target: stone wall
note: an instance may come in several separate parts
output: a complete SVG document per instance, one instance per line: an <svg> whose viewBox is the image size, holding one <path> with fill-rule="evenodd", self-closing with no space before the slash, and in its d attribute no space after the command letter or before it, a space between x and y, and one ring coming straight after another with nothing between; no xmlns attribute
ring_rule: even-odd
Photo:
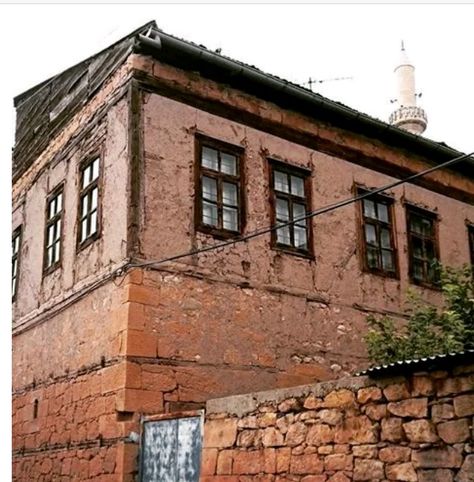
<svg viewBox="0 0 474 482"><path fill-rule="evenodd" d="M455 368L373 379L364 376L341 379L337 381L212 400L208 402L205 426L201 482L245 482L249 481L276 482L293 481L310 482L385 481L429 482L472 482L474 478L473 418L474 412L474 364L462 364Z"/></svg>

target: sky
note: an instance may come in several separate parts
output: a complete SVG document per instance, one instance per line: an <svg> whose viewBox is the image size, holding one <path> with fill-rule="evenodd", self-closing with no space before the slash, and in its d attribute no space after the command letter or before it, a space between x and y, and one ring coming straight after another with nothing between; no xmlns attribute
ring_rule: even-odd
<svg viewBox="0 0 474 482"><path fill-rule="evenodd" d="M389 101L396 98L393 70L399 58L400 42L404 40L408 54L415 66L417 91L422 94L420 105L426 110L429 121L425 137L444 142L462 152L474 151L473 115L474 111L474 38L472 34L474 4L228 4L94 4L90 5L54 4L24 4L8 5L0 3L0 43L2 79L0 93L0 124L1 194L2 217L9 218L11 165L11 149L14 143L14 118L13 97L106 47L148 21L155 20L164 31L213 49L221 48L223 54L256 66L264 71L297 83L307 82L310 77L324 82L315 84L314 91L385 121L396 106ZM1 250L9 266L10 232L5 228L1 241ZM10 326L6 315L0 324L3 343L10 339ZM9 309L9 281L3 276L2 305ZM6 369L0 372L2 386L9 385L9 350L6 348ZM2 418L0 426L2 433L9 433L10 421Z"/></svg>

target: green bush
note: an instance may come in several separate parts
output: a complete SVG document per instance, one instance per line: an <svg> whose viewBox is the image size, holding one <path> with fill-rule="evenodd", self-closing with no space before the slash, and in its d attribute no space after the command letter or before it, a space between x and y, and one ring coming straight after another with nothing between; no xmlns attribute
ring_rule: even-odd
<svg viewBox="0 0 474 482"><path fill-rule="evenodd" d="M460 269L439 267L440 273L440 285L443 297L443 308L437 308L424 302L414 293L409 293L410 302L409 317L407 322L401 326L388 317L380 317L368 316L367 321L370 329L365 337L367 345L369 359L376 364L389 363L401 360L412 359L474 348L474 287L472 267L466 266Z"/></svg>

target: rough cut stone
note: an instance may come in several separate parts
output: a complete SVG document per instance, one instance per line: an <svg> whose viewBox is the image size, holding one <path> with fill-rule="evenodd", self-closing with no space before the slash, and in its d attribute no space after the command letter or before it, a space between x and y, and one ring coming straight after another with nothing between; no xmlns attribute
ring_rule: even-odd
<svg viewBox="0 0 474 482"><path fill-rule="evenodd" d="M375 405L377 404L370 404L365 407L365 413L371 420L378 421L386 417L387 412L387 408L385 404Z"/></svg>
<svg viewBox="0 0 474 482"><path fill-rule="evenodd" d="M370 387L366 388L363 388L358 390L357 395L357 401L362 404L364 404L370 401L377 401L381 399L382 397L382 392L380 388L376 387Z"/></svg>
<svg viewBox="0 0 474 482"><path fill-rule="evenodd" d="M328 408L334 408L347 407L355 404L355 397L353 392L349 390L345 389L342 389L331 392L324 398L323 407Z"/></svg>
<svg viewBox="0 0 474 482"><path fill-rule="evenodd" d="M292 411L296 411L300 409L301 405L299 401L295 398L289 398L278 405L278 411L284 413Z"/></svg>
<svg viewBox="0 0 474 482"><path fill-rule="evenodd" d="M436 442L438 439L435 429L432 423L428 420L416 420L403 424L403 428L407 438L410 442L427 443Z"/></svg>
<svg viewBox="0 0 474 482"><path fill-rule="evenodd" d="M412 461L416 467L423 468L457 468L461 466L462 462L462 456L460 452L449 446L441 448L433 448L426 450L413 451L412 456Z"/></svg>
<svg viewBox="0 0 474 482"><path fill-rule="evenodd" d="M284 437L276 428L272 427L268 427L262 431L261 437L262 443L265 447L271 447L282 446L284 441Z"/></svg>
<svg viewBox="0 0 474 482"><path fill-rule="evenodd" d="M222 448L231 447L235 442L237 434L237 419L217 419L215 420L209 420L206 424L204 432L204 447L209 448Z"/></svg>
<svg viewBox="0 0 474 482"><path fill-rule="evenodd" d="M409 399L396 402L389 403L387 406L388 411L392 414L401 417L422 418L427 416L428 410L427 398L422 398L420 399Z"/></svg>
<svg viewBox="0 0 474 482"><path fill-rule="evenodd" d="M344 454L332 454L326 456L324 460L324 466L326 471L347 470L352 470L353 456Z"/></svg>
<svg viewBox="0 0 474 482"><path fill-rule="evenodd" d="M327 444L333 442L334 438L334 433L333 429L329 426L325 424L319 424L311 426L309 430L305 441L309 444L317 446Z"/></svg>
<svg viewBox="0 0 474 482"><path fill-rule="evenodd" d="M335 425L339 424L342 420L343 416L342 412L336 409L324 409L318 412L318 417L322 422L327 424L330 425Z"/></svg>
<svg viewBox="0 0 474 482"><path fill-rule="evenodd" d="M321 399L316 398L314 395L309 395L305 400L304 404L304 408L312 410L313 409L321 408L320 407L322 402Z"/></svg>
<svg viewBox="0 0 474 482"><path fill-rule="evenodd" d="M395 442L400 442L403 438L402 419L396 417L392 417L387 419L383 419L381 423L381 440L386 441Z"/></svg>
<svg viewBox="0 0 474 482"><path fill-rule="evenodd" d="M416 376L412 379L413 384L411 392L412 396L426 396L431 395L435 392L433 380L428 376Z"/></svg>
<svg viewBox="0 0 474 482"><path fill-rule="evenodd" d="M286 435L285 441L286 445L292 447L296 446L300 444L305 440L308 430L306 425L300 421L289 426Z"/></svg>
<svg viewBox="0 0 474 482"><path fill-rule="evenodd" d="M350 482L350 479L342 472L337 472L328 479L327 478L327 482ZM304 478L302 481L303 482Z"/></svg>
<svg viewBox="0 0 474 482"><path fill-rule="evenodd" d="M474 482L474 455L467 455L462 466L455 479L458 482Z"/></svg>
<svg viewBox="0 0 474 482"><path fill-rule="evenodd" d="M378 449L376 445L356 445L352 447L352 452L354 456L364 458L376 458Z"/></svg>
<svg viewBox="0 0 474 482"><path fill-rule="evenodd" d="M449 420L454 418L454 409L453 405L446 403L442 403L431 406L431 416L432 420L436 423L443 420Z"/></svg>
<svg viewBox="0 0 474 482"><path fill-rule="evenodd" d="M395 401L409 398L410 394L408 390L405 382L402 382L394 384L389 385L382 391L387 400L391 401Z"/></svg>
<svg viewBox="0 0 474 482"><path fill-rule="evenodd" d="M389 480L402 481L413 482L417 482L418 478L412 463L409 462L405 463L391 465L387 465L385 469L386 476Z"/></svg>
<svg viewBox="0 0 474 482"><path fill-rule="evenodd" d="M418 478L418 482L453 482L453 475L451 470L445 469L437 469L435 470L418 470L417 472Z"/></svg>
<svg viewBox="0 0 474 482"><path fill-rule="evenodd" d="M323 461L317 454L312 454L308 455L292 455L290 463L290 473L299 475L304 474L322 474L324 466Z"/></svg>
<svg viewBox="0 0 474 482"><path fill-rule="evenodd" d="M384 462L388 463L405 462L409 460L411 453L411 449L407 447L395 446L388 446L390 447L381 448L379 452L379 459Z"/></svg>
<svg viewBox="0 0 474 482"><path fill-rule="evenodd" d="M467 418L441 423L437 425L438 434L443 441L449 444L460 443L468 440L470 436L469 423Z"/></svg>
<svg viewBox="0 0 474 482"><path fill-rule="evenodd" d="M454 398L454 409L457 416L460 417L474 415L474 394L470 395L462 395Z"/></svg>
<svg viewBox="0 0 474 482"><path fill-rule="evenodd" d="M368 459L356 459L354 465L353 480L358 481L366 481L374 479L384 479L384 464L380 461Z"/></svg>
<svg viewBox="0 0 474 482"><path fill-rule="evenodd" d="M377 430L375 425L365 414L360 416L347 418L342 425L337 426L335 429L335 443L353 443L368 444L377 442Z"/></svg>

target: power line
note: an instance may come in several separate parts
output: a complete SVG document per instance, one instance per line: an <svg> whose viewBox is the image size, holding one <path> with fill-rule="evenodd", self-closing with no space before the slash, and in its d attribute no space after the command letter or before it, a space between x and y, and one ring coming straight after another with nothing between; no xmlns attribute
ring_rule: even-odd
<svg viewBox="0 0 474 482"><path fill-rule="evenodd" d="M391 183L364 193L323 207L308 213L306 215L285 223L279 223L269 227L259 229L241 236L200 248L159 260L155 260L138 263L130 263L126 268L143 267L161 264L202 253L243 242L293 224L334 210L382 192L386 190L391 189L424 176L439 169L448 167L462 160L474 155L474 151L447 161L408 177Z"/></svg>

